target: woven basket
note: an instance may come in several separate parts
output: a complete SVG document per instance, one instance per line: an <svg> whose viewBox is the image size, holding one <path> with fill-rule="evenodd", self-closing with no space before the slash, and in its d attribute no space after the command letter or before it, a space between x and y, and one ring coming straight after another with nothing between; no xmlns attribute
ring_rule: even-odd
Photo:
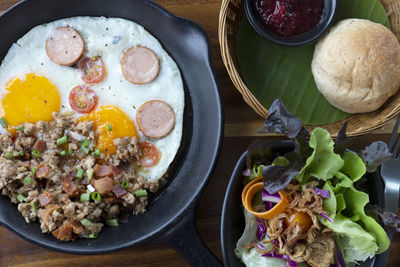
<svg viewBox="0 0 400 267"><path fill-rule="evenodd" d="M264 118L268 118L268 109L261 104L248 88L241 75L236 55L236 46L235 48L236 35L243 16L245 15L242 0L223 0L222 3L219 16L219 39L222 58L232 82L242 95L246 103L255 110L258 114ZM345 121L349 120L347 131L347 136L356 136L365 134L381 127L400 112L400 89L399 92L385 103L383 107L373 112L361 114L355 114L343 120L328 124L322 125L313 125L315 126L306 125L307 130L311 130L316 127L321 126L330 132L334 137ZM400 41L400 0L380 0L388 14L392 30Z"/></svg>

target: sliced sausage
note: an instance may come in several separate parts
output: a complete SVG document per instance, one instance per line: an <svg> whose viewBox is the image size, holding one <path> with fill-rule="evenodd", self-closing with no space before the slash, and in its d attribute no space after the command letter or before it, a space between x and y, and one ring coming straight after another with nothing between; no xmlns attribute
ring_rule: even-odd
<svg viewBox="0 0 400 267"><path fill-rule="evenodd" d="M50 34L46 40L46 50L47 54L51 61L59 65L66 66L70 66L74 64L79 60L83 53L84 49L84 42L82 38L78 32L72 28L68 27L62 27L56 29L52 32Z"/></svg>
<svg viewBox="0 0 400 267"><path fill-rule="evenodd" d="M130 82L134 84L145 84L150 82L154 80L157 76L159 72L160 67L158 58L156 54L151 50L147 48L143 47L132 47L126 51L123 55L121 62L122 71L125 78Z"/></svg>
<svg viewBox="0 0 400 267"><path fill-rule="evenodd" d="M167 136L171 132L174 127L175 123L175 116L174 112L170 106L166 102L158 100L151 100L141 105L137 112L136 116L136 120L139 127L142 132L146 137L153 138L161 138Z"/></svg>

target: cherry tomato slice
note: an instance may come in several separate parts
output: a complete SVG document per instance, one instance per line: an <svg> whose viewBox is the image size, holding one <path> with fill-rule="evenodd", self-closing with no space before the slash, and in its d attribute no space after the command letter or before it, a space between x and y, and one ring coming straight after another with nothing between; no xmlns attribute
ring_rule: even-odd
<svg viewBox="0 0 400 267"><path fill-rule="evenodd" d="M87 57L81 60L79 63L78 67L81 74L82 80L87 83L98 83L102 81L104 79L106 71L105 66L101 58L102 57L96 56L90 57L92 58Z"/></svg>
<svg viewBox="0 0 400 267"><path fill-rule="evenodd" d="M159 154L157 148L152 144L148 142L142 142L144 143L139 143L139 148L141 151L141 155L139 159L139 165L143 167L151 167L157 164L159 160Z"/></svg>
<svg viewBox="0 0 400 267"><path fill-rule="evenodd" d="M97 103L97 96L95 92L93 90L86 86L75 86L71 91L69 97L69 102L72 109L77 112L82 113L88 113L94 109Z"/></svg>

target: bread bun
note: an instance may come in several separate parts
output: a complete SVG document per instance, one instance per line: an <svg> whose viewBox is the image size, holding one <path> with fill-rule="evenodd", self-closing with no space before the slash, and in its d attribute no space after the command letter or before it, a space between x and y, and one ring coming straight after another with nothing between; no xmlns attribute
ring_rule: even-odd
<svg viewBox="0 0 400 267"><path fill-rule="evenodd" d="M348 113L357 113L374 111L380 107L387 99L395 94L400 86L400 45L396 37L389 29L382 25L367 20L357 19L347 19L340 22L336 25L316 44L312 64L312 72L317 86L319 90L332 105Z"/></svg>

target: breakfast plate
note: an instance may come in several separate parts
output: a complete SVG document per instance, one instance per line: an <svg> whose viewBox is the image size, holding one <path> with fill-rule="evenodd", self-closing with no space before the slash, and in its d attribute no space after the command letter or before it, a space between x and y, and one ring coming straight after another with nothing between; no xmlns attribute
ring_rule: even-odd
<svg viewBox="0 0 400 267"><path fill-rule="evenodd" d="M311 129L321 125L333 135L337 133L344 121L349 120L348 136L354 136L364 134L380 127L395 116L400 108L398 103L399 93L388 99L382 107L373 112L352 114L346 113L332 106L319 92L315 84L311 70L311 63L313 56L315 42L309 45L294 47L287 47L274 44L260 37L247 20L244 12L243 1L229 0L223 1L220 12L219 35L222 57L232 81L243 97L247 104L253 108L261 117L268 118L268 108L274 99L281 98L288 109L304 121L307 129ZM395 34L398 26L395 22L394 17L398 16L399 10L395 8L394 1L337 1L337 7L333 25L340 20L347 18L364 18L389 26ZM387 14L391 14L390 19L390 25ZM253 4L258 1L247 1Z"/></svg>
<svg viewBox="0 0 400 267"><path fill-rule="evenodd" d="M82 254L92 254L109 252L150 241L170 245L183 254L191 264L211 264L217 267L220 263L199 238L193 221L196 204L204 187L214 168L219 154L222 136L222 113L218 89L210 66L209 51L209 43L206 35L198 25L188 20L174 16L153 2L144 0L131 0L101 1L95 0L83 1L25 0L15 5L0 16L0 33L3 40L0 44L0 58L4 59L11 45L36 26L67 18L83 16L110 18L121 18L138 23L159 40L163 49L173 58L182 75L185 107L182 113L182 137L178 151L168 170L168 184L162 192L151 200L146 212L137 216L129 216L128 222L116 227L108 227L95 239L79 239L73 242L62 242L47 234L42 234L37 223L27 224L14 206L4 195L0 199L0 224L25 239L41 246L63 252ZM122 90L115 89L115 94L123 94ZM148 131L147 136L153 136Z"/></svg>

